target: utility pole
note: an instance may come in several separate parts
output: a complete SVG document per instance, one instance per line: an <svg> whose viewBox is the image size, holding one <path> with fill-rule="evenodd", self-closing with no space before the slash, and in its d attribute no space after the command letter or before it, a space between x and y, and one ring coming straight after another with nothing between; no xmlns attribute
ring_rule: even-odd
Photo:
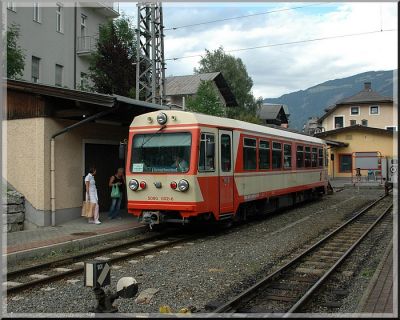
<svg viewBox="0 0 400 320"><path fill-rule="evenodd" d="M137 27L136 31L137 39L137 58L138 60L136 68L136 99L163 105L165 101L165 74L163 20L161 2L140 2L137 4L138 10Z"/></svg>

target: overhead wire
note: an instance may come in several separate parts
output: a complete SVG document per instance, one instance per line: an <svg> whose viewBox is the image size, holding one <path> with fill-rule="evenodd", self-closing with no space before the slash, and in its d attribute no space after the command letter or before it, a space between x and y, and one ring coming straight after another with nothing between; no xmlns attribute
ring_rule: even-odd
<svg viewBox="0 0 400 320"><path fill-rule="evenodd" d="M388 29L384 30L380 30L372 31L357 33L340 35L324 37L311 39L302 40L289 42L278 43L274 44L270 44L258 46L242 48L227 50L223 50L227 53L243 51L258 49L265 48L280 46L296 44L311 42L326 40L332 39L349 37L366 35L369 34L381 33L386 32L396 31L398 29ZM166 61L186 59L187 58L200 57L203 55L201 54L195 54L197 55L192 55L179 57L169 58L165 59Z"/></svg>
<svg viewBox="0 0 400 320"><path fill-rule="evenodd" d="M219 22L232 20L245 18L268 14L273 13L299 9L314 6L330 3L328 2L321 2L323 3L311 4L302 6L287 8L274 10L252 14L239 16L235 17L226 18L218 19L207 21L196 23L185 25L174 27L168 28L164 28L164 31L175 30L190 27L202 25L215 23Z"/></svg>

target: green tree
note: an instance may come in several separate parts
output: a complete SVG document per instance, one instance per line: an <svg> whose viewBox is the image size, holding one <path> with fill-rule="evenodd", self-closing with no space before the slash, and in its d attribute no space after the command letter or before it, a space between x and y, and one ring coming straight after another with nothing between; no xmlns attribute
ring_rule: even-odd
<svg viewBox="0 0 400 320"><path fill-rule="evenodd" d="M136 70L135 64L136 62L136 42L135 33L130 18L123 15L114 21L109 21L105 24L100 26L99 37L96 47L96 52L92 54L89 70L89 77L93 83L92 89L97 92L109 94L116 94L135 98Z"/></svg>
<svg viewBox="0 0 400 320"><path fill-rule="evenodd" d="M211 81L202 81L195 96L193 97L189 97L187 103L187 109L191 111L206 114L217 116L224 116L224 107L221 102L219 98Z"/></svg>
<svg viewBox="0 0 400 320"><path fill-rule="evenodd" d="M25 56L23 52L23 49L19 46L17 42L19 37L19 33L20 29L18 25L14 24L9 26L6 34L7 48L7 53L6 51L7 59L6 58L7 66L7 78L18 78L23 75L23 72L25 64ZM3 68L5 67L4 65L5 59L3 59Z"/></svg>
<svg viewBox="0 0 400 320"><path fill-rule="evenodd" d="M262 98L255 99L251 91L253 84L252 78L248 75L246 67L240 58L236 58L232 55L225 53L223 47L220 47L216 50L212 51L206 50L206 54L201 59L199 63L199 68L195 68L193 72L198 73L221 72L233 93L238 103L238 107L227 108L227 116L233 118L251 122L260 123L260 121L257 115L257 109L259 108Z"/></svg>

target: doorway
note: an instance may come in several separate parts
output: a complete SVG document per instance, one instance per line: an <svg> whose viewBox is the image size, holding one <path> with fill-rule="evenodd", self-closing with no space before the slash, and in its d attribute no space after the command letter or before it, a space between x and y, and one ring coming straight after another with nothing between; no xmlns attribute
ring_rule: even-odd
<svg viewBox="0 0 400 320"><path fill-rule="evenodd" d="M97 192L98 192L99 206L100 212L108 211L111 204L111 199L110 197L111 189L108 185L110 177L114 174L119 167L125 168L125 159L119 159L119 143L114 144L90 143L84 142L84 166L85 170L83 178L83 199L85 199L85 184L84 179L89 171L90 166L94 165L97 170L95 177ZM126 208L126 193L124 190L121 205L121 209Z"/></svg>

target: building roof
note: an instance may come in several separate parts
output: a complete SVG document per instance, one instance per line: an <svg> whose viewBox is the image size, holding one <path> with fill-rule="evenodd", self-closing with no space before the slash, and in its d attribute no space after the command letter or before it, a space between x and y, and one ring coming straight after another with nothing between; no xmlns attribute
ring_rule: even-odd
<svg viewBox="0 0 400 320"><path fill-rule="evenodd" d="M229 87L221 72L214 72L212 73L206 73L190 75L166 77L165 81L166 91L166 96L172 96L191 95L196 94L199 87L202 81L214 81L220 91L226 102L226 105L229 107L237 106L237 102L235 98L233 93Z"/></svg>
<svg viewBox="0 0 400 320"><path fill-rule="evenodd" d="M385 129L371 127L365 126L358 124L356 124L356 125L344 127L315 134L316 137L322 138L326 137L340 133L342 133L350 131L362 131L366 132L382 134L393 135L393 132Z"/></svg>
<svg viewBox="0 0 400 320"><path fill-rule="evenodd" d="M123 103L157 110L164 109L170 109L168 106L151 103L134 99L127 97L114 94L113 95L77 90L65 88L57 86L33 83L28 81L20 80L6 79L8 89L13 89L19 91L27 92L60 98L93 104L106 107L113 107L118 102L123 102Z"/></svg>
<svg viewBox="0 0 400 320"><path fill-rule="evenodd" d="M34 83L27 81L23 80L3 79L6 83L7 89L14 89L14 90L38 94L54 97L77 101L87 103L94 104L107 107L113 107L114 105L115 98L110 95L70 89L56 86L41 84Z"/></svg>
<svg viewBox="0 0 400 320"><path fill-rule="evenodd" d="M263 104L260 108L257 113L261 119L276 119L279 114L279 113L283 107L282 105L265 105Z"/></svg>
<svg viewBox="0 0 400 320"><path fill-rule="evenodd" d="M111 95L70 89L54 86L34 83L20 80L4 79L5 84L8 90L46 97L52 107L42 111L48 116L73 120L79 120L104 110L116 109L117 111L106 116L107 120L118 121L128 126L131 122L133 117L145 113L157 110L163 110L170 109L168 106L155 104L118 95ZM9 118L16 117L21 117L20 112L11 112L14 110L21 110L22 106L28 110L20 100L17 104L13 103L14 107L12 111L8 106L7 111Z"/></svg>
<svg viewBox="0 0 400 320"><path fill-rule="evenodd" d="M263 104L262 102L262 106L282 106L286 115L290 115L289 109L287 105L286 104L282 104L268 103L264 102Z"/></svg>
<svg viewBox="0 0 400 320"><path fill-rule="evenodd" d="M328 146L329 145L335 147L346 147L350 144L344 142L331 140L325 139L325 140Z"/></svg>
<svg viewBox="0 0 400 320"><path fill-rule="evenodd" d="M371 89L367 90L368 89L363 89L363 90L356 94L347 98L340 100L335 104L338 105L345 104L364 103L368 103L387 102L393 102L393 100L391 97L387 97L383 96L376 92Z"/></svg>

